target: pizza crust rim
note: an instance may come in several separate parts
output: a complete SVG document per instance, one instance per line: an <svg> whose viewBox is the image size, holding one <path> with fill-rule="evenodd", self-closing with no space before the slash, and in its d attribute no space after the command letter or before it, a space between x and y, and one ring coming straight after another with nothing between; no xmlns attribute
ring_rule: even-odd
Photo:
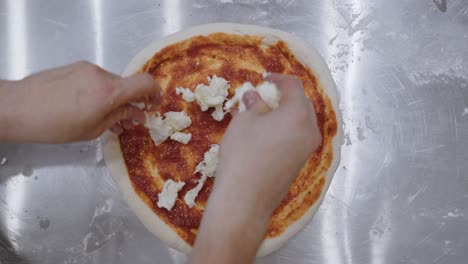
<svg viewBox="0 0 468 264"><path fill-rule="evenodd" d="M337 133L333 139L333 160L327 173L325 183L319 198L300 219L291 225L279 236L264 240L257 253L258 257L267 255L277 250L310 222L317 211L326 193L341 159L341 146L343 142L342 119L339 109L339 97L329 69L327 65L316 49L306 43L302 39L283 31L271 28L252 25L229 23L212 23L191 27L170 35L159 41L152 43L139 52L126 67L121 76L126 77L138 72L153 55L165 47L198 35L207 35L218 32L231 34L246 35L256 35L264 37L264 44L273 44L282 39L299 61L309 67L317 79L317 83L329 98L335 111L337 123ZM193 248L183 240L154 213L140 198L136 193L130 180L120 147L119 138L114 134L107 131L102 137L102 147L105 162L113 178L127 203L148 230L171 247L188 254Z"/></svg>

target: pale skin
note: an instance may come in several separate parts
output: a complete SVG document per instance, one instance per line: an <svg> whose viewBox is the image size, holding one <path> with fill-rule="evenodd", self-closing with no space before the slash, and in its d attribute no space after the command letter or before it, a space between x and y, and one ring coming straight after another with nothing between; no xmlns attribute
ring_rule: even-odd
<svg viewBox="0 0 468 264"><path fill-rule="evenodd" d="M266 78L279 86L282 95L279 108L272 110L264 103L256 92L247 92L243 99L249 109L242 113L235 113L222 141L220 149L220 161L213 190L207 205L196 242L190 258L190 263L249 263L253 261L267 229L269 217L284 196L297 173L311 154L322 143L313 106L304 94L301 82L295 78L274 73ZM32 75L20 81L0 81L0 142L64 143L94 139L108 129L118 133L138 122L143 122L144 114L140 109L130 106L131 101L145 101L149 107L157 105L161 99L159 86L150 75L140 74L125 78L121 78L85 61Z"/></svg>
<svg viewBox="0 0 468 264"><path fill-rule="evenodd" d="M127 78L122 78L116 75L109 73L95 65L85 62L79 62L70 65L34 74L20 81L0 81L0 142L64 143L94 139L107 129L111 128L118 132L125 126L130 126L135 121L144 121L144 115L142 111L129 105L130 100L147 100L156 105L160 97L160 87L149 74L140 74Z"/></svg>
<svg viewBox="0 0 468 264"><path fill-rule="evenodd" d="M248 109L246 112L235 114L225 134L220 146L220 161L213 190L207 205L191 259L191 263L252 263L265 234L270 216L286 193L290 185L307 159L321 143L321 136L318 130L315 111L310 101L305 97L301 82L295 78L274 73L266 79L276 83L282 93L279 107L273 111L264 103L256 92L245 93L243 99Z"/></svg>

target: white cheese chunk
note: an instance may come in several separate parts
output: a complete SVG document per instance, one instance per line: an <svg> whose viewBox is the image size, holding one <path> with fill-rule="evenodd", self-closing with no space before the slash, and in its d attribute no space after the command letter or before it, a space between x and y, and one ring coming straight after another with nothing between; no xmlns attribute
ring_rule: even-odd
<svg viewBox="0 0 468 264"><path fill-rule="evenodd" d="M197 186L189 191L185 194L184 199L185 203L187 204L189 208L192 208L196 205L195 200L203 186L207 178L206 174L201 176L203 177L199 179Z"/></svg>
<svg viewBox="0 0 468 264"><path fill-rule="evenodd" d="M145 109L146 107L145 103L143 102L132 102L128 103L132 106L133 106L141 110Z"/></svg>
<svg viewBox="0 0 468 264"><path fill-rule="evenodd" d="M149 129L149 133L151 138L155 144L156 146L160 144L166 140L172 133L173 132L171 127L165 125L163 120L161 116L158 114L158 116L151 115L145 112L146 117L146 121L145 126Z"/></svg>
<svg viewBox="0 0 468 264"><path fill-rule="evenodd" d="M232 110L237 103L239 112L243 112L247 110L242 98L245 92L253 90L257 91L262 99L270 108L275 109L279 106L279 103L281 95L279 90L275 84L270 82L265 82L259 85L256 89L250 82L246 82L235 90L235 95L231 99L226 102L224 109L228 111Z"/></svg>
<svg viewBox="0 0 468 264"><path fill-rule="evenodd" d="M157 206L160 208L165 208L170 211L173 207L178 196L178 192L182 189L185 184L185 182L176 182L170 179L164 183L163 190L158 195L158 199Z"/></svg>
<svg viewBox="0 0 468 264"><path fill-rule="evenodd" d="M204 160L198 164L194 173L198 173L198 172L209 177L214 177L216 172L217 167L219 160L219 145L215 144L211 146L211 147L204 155Z"/></svg>
<svg viewBox="0 0 468 264"><path fill-rule="evenodd" d="M264 102L272 109L274 109L278 108L281 96L280 92L276 85L274 83L270 82L264 82L258 86L257 87L257 91L261 97Z"/></svg>
<svg viewBox="0 0 468 264"><path fill-rule="evenodd" d="M182 93L182 97L185 101L190 102L196 101L199 105L202 111L207 111L211 106L216 108L212 115L215 120L220 121L224 118L223 104L227 98L229 94L228 89L229 91L230 86L229 82L223 78L213 75L212 77L208 77L208 86L202 83L197 85L194 92L187 88L180 87L176 88L176 92L178 95Z"/></svg>
<svg viewBox="0 0 468 264"><path fill-rule="evenodd" d="M183 144L187 144L191 139L193 134L189 133L176 132L170 136L170 140L171 139L178 142Z"/></svg>
<svg viewBox="0 0 468 264"><path fill-rule="evenodd" d="M246 111L246 107L242 99L244 93L248 91L255 90L255 87L249 82L245 82L242 86L238 87L235 91L235 95L229 100L226 103L224 108L226 111L230 111L237 103L239 112L243 112Z"/></svg>
<svg viewBox="0 0 468 264"><path fill-rule="evenodd" d="M192 122L191 121L190 117L188 116L186 112L182 111L180 112L167 112L164 114L165 118L163 121L165 125L171 128L173 133L176 132L180 131L190 126Z"/></svg>
<svg viewBox="0 0 468 264"><path fill-rule="evenodd" d="M156 146L160 144L166 140L170 137L175 133L180 131L190 126L192 122L189 116L183 111L179 112L167 112L164 114L165 118L164 119L158 114L157 116L151 115L145 112L146 116L146 120L145 125L149 130L149 134ZM185 141L186 136L180 140ZM180 135L177 135L176 138L180 138ZM190 140L191 136L190 134L190 138L187 140Z"/></svg>
<svg viewBox="0 0 468 264"><path fill-rule="evenodd" d="M176 93L177 95L182 94L182 98L186 101L188 102L192 102L196 100L195 95L190 89L181 87L177 87L176 89Z"/></svg>
<svg viewBox="0 0 468 264"><path fill-rule="evenodd" d="M195 204L195 200L203 186L205 182L208 177L214 177L216 172L217 167L219 160L219 145L215 144L204 154L204 160L198 164L194 173L201 173L202 177L200 178L196 187L187 192L185 196L184 195L184 200L191 209Z"/></svg>
<svg viewBox="0 0 468 264"><path fill-rule="evenodd" d="M223 120L225 113L223 110L223 107L221 103L220 105L216 106L215 109L212 114L213 119L217 120L215 121L219 121Z"/></svg>
<svg viewBox="0 0 468 264"><path fill-rule="evenodd" d="M223 104L226 99L228 95L228 90L230 86L228 81L215 75L212 78L208 77L209 85L202 84L198 84L195 90L195 95L197 103L199 104L202 111L206 111L210 107L215 107L218 105Z"/></svg>
<svg viewBox="0 0 468 264"><path fill-rule="evenodd" d="M5 157L3 157L0 162L0 165L5 165L8 161L9 160Z"/></svg>

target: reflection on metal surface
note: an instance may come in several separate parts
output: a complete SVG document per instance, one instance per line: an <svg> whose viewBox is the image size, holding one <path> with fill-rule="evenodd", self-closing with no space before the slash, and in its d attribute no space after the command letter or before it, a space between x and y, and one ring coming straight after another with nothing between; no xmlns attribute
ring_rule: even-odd
<svg viewBox="0 0 468 264"><path fill-rule="evenodd" d="M8 42L8 52L9 56L8 60L9 66L9 74L12 79L20 79L26 76L27 72L26 68L27 64L28 51L26 47L27 39L26 33L27 33L26 29L27 17L25 11L25 0L7 0L7 10L8 14L7 29L8 34L7 38Z"/></svg>
<svg viewBox="0 0 468 264"><path fill-rule="evenodd" d="M3 214L4 220L8 228L8 235L11 239L10 241L13 248L18 251L19 247L17 239L21 239L21 233L20 235L22 229L21 220L18 216L24 208L24 199L26 195L25 191L26 185L22 184L21 174L11 177L7 184L5 192L6 202L10 209L7 213Z"/></svg>
<svg viewBox="0 0 468 264"><path fill-rule="evenodd" d="M341 109L345 125L345 143L342 148L342 163L314 220L301 232L276 253L258 260L258 263L352 263L413 264L438 263L451 264L466 263L468 256L468 85L468 1L425 1L346 0L324 1L294 0L260 1L238 0L227 1L213 0L162 0L134 1L118 0L58 1L8 0L0 4L0 33L6 35L0 47L0 74L3 78L18 79L31 72L83 59L90 60L119 73L134 54L149 43L188 26L204 23L225 22L250 23L276 27L295 34L317 47L329 65L341 96ZM0 157L8 157L8 162L0 167L0 263L7 255L11 264L25 259L31 263L137 263L186 263L186 256L169 249L146 230L126 205L99 157L99 149L95 142L58 146L0 144Z"/></svg>
<svg viewBox="0 0 468 264"><path fill-rule="evenodd" d="M94 37L95 63L100 66L102 67L104 65L103 44L103 33L102 10L102 1L100 0L90 0L92 4L92 5L89 6L92 8L93 24Z"/></svg>
<svg viewBox="0 0 468 264"><path fill-rule="evenodd" d="M328 259L329 263L343 263L343 261L340 257L339 251L341 250L340 246L341 244L340 237L333 234L333 229L340 224L340 217L336 215L334 211L328 210L323 213L323 217L327 219L327 221L321 221L321 226L319 228L326 231L323 236L320 244L321 246L320 250L329 257Z"/></svg>
<svg viewBox="0 0 468 264"><path fill-rule="evenodd" d="M180 11L181 7L181 1L179 0L163 0L162 4L163 12L166 22L163 26L163 33L164 35L168 35L176 32L182 29L182 19Z"/></svg>
<svg viewBox="0 0 468 264"><path fill-rule="evenodd" d="M445 12L447 11L447 4L446 0L433 0L435 4L440 11Z"/></svg>

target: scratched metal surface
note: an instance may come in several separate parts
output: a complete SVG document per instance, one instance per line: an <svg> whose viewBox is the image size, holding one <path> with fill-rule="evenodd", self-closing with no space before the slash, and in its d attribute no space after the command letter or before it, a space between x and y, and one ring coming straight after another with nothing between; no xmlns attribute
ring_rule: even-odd
<svg viewBox="0 0 468 264"><path fill-rule="evenodd" d="M241 22L276 27L298 35L317 48L329 64L342 98L341 107L345 123L345 139L342 162L323 204L314 220L283 248L273 255L260 259L257 263L466 263L468 258L468 75L468 2L463 0L383 1L359 0L309 1L280 0L272 1L234 0L212 1L152 0L130 1L102 0L65 1L1 0L0 8L0 78L17 79L33 72L83 59L94 62L118 74L134 54L149 43L191 25L213 22ZM149 234L123 201L102 162L96 141L71 145L0 145L0 160L5 156L9 161L0 167L0 263L183 263L186 259L184 255L167 248L161 241Z"/></svg>

